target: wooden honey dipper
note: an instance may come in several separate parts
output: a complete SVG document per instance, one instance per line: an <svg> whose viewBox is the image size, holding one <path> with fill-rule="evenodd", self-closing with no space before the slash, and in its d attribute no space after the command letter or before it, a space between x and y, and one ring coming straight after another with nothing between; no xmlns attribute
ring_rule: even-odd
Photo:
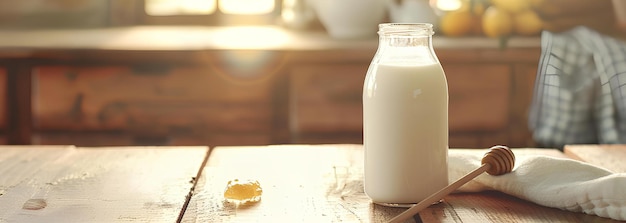
<svg viewBox="0 0 626 223"><path fill-rule="evenodd" d="M484 172L486 172L491 175L502 175L511 172L514 166L515 161L515 157L512 151L508 147L499 145L491 147L487 153L482 158L480 167L467 174L451 184L428 197L413 206L392 219L388 222L393 223L402 222L418 213L420 211L426 208L432 204L440 200L444 197Z"/></svg>

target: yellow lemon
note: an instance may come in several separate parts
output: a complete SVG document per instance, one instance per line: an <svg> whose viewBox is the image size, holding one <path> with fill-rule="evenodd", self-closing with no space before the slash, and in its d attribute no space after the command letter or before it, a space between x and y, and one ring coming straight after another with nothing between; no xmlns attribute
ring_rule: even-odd
<svg viewBox="0 0 626 223"><path fill-rule="evenodd" d="M472 23L472 29L470 33L473 35L479 35L479 36L483 35L482 21L482 17L486 9L490 5L490 0L463 0L462 4L459 10L462 11L469 11L472 15L471 21Z"/></svg>
<svg viewBox="0 0 626 223"><path fill-rule="evenodd" d="M444 35L449 36L455 37L467 35L467 34L471 33L474 26L473 23L473 16L471 12L463 10L459 10L457 11L453 11L449 12L442 16L439 25L439 29Z"/></svg>
<svg viewBox="0 0 626 223"><path fill-rule="evenodd" d="M506 11L493 6L491 6L485 10L482 20L482 25L484 34L489 37L496 38L507 36L511 35L513 31L513 19L511 15Z"/></svg>
<svg viewBox="0 0 626 223"><path fill-rule="evenodd" d="M514 23L513 27L516 34L528 36L535 35L539 34L543 28L543 25L541 20L536 13L530 10L527 10L520 13L514 15L513 19Z"/></svg>
<svg viewBox="0 0 626 223"><path fill-rule="evenodd" d="M469 11L474 15L478 15L482 16L486 8L489 4L488 0L467 0L462 2L461 7L457 10L462 11Z"/></svg>
<svg viewBox="0 0 626 223"><path fill-rule="evenodd" d="M510 13L518 13L529 9L530 8L530 4L528 0L491 0L492 5L503 10L505 10Z"/></svg>

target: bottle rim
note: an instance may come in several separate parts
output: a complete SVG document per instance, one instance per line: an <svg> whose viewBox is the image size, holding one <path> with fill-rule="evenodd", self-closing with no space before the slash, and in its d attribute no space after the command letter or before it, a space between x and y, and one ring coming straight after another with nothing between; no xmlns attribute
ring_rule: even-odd
<svg viewBox="0 0 626 223"><path fill-rule="evenodd" d="M434 33L433 28L433 24L429 23L383 23L379 24L379 28L378 35L400 35L421 36L432 36Z"/></svg>

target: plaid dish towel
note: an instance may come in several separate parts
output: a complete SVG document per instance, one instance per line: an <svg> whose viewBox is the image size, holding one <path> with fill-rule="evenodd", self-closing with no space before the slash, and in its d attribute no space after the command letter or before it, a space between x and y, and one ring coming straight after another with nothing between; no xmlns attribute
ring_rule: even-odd
<svg viewBox="0 0 626 223"><path fill-rule="evenodd" d="M535 141L542 146L558 148L562 148L566 144L605 144L626 143L626 41L621 40L606 36L586 27L578 27L567 32L558 34L545 31L542 34L542 51L535 86L533 100L530 110L529 126L532 131Z"/></svg>

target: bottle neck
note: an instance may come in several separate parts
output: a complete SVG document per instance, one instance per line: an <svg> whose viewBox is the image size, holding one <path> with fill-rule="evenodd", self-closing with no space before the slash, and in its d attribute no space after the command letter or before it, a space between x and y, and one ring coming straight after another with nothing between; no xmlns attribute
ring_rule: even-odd
<svg viewBox="0 0 626 223"><path fill-rule="evenodd" d="M432 43L432 37L433 33L431 24L402 24L392 23L390 24L381 24L379 27L379 44L377 54L378 63L395 64L426 64L439 63L434 51Z"/></svg>
<svg viewBox="0 0 626 223"><path fill-rule="evenodd" d="M428 35L429 36L416 36L406 35L388 34L382 35L382 33L379 37L379 47L425 47L432 48L432 36Z"/></svg>
<svg viewBox="0 0 626 223"><path fill-rule="evenodd" d="M379 63L392 64L428 64L439 63L432 46L432 36L409 36L387 35L381 35L379 38L379 44L377 54Z"/></svg>

